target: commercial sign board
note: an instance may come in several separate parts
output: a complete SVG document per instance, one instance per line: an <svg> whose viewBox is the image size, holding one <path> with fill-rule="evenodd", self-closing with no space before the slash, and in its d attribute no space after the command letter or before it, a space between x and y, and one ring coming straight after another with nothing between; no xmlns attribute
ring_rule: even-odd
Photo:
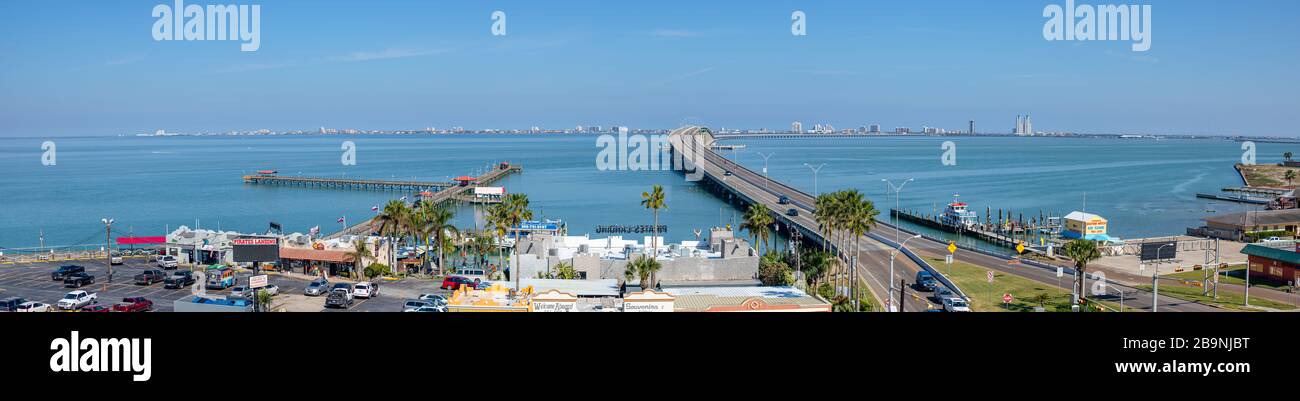
<svg viewBox="0 0 1300 401"><path fill-rule="evenodd" d="M552 289L548 291L534 295L531 299L531 307L533 312L574 312L577 301L577 296L573 294L567 293Z"/></svg>
<svg viewBox="0 0 1300 401"><path fill-rule="evenodd" d="M673 312L675 298L671 294L648 290L628 294L624 297L623 312Z"/></svg>
<svg viewBox="0 0 1300 401"><path fill-rule="evenodd" d="M279 239L275 237L240 237L232 240L233 256L234 261L242 263L251 262L275 262L279 260Z"/></svg>

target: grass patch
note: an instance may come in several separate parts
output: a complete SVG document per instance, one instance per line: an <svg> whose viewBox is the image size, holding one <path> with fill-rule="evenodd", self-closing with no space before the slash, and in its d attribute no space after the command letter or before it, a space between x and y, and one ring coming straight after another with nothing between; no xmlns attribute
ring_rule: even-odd
<svg viewBox="0 0 1300 401"><path fill-rule="evenodd" d="M1253 308L1244 306L1244 295L1225 291L1219 291L1219 296L1217 300L1213 298L1212 294L1208 296L1202 295L1202 289L1197 287L1189 287L1173 285L1162 285L1159 290L1161 295L1209 304L1225 308L1243 311L1260 311L1261 309ZM1251 301L1250 305L1281 310L1292 310L1297 308L1293 305L1255 297ZM1146 291L1152 291L1150 284L1138 287Z"/></svg>
<svg viewBox="0 0 1300 401"><path fill-rule="evenodd" d="M927 258L931 265L950 279L971 298L971 306L974 311L981 312L1010 311L1029 312L1041 304L1035 299L1041 295L1046 295L1041 305L1047 312L1071 312L1071 292L1015 275L994 271L994 283L987 283L987 273L991 270L960 261L956 261L949 267L942 258ZM1013 302L1004 306L1001 297L1009 292L1013 297ZM1103 303L1118 310L1118 306L1107 302ZM1068 285L1070 278L1063 278L1062 283ZM1093 306L1092 310L1101 310Z"/></svg>
<svg viewBox="0 0 1300 401"><path fill-rule="evenodd" d="M1244 277L1246 268L1244 264L1236 266L1231 266L1227 269L1223 270L1219 278L1220 283L1241 285L1245 285ZM1254 277L1251 280L1251 288L1263 288L1286 292L1289 288L1287 283L1269 279ZM1199 282L1205 278L1205 272L1195 270L1163 275L1160 277L1179 280Z"/></svg>
<svg viewBox="0 0 1300 401"><path fill-rule="evenodd" d="M1295 169L1274 164L1243 165L1239 164L1236 167L1241 170L1247 182L1247 186L1259 186L1280 188L1281 187L1291 187L1292 183L1286 183L1285 176L1286 171Z"/></svg>

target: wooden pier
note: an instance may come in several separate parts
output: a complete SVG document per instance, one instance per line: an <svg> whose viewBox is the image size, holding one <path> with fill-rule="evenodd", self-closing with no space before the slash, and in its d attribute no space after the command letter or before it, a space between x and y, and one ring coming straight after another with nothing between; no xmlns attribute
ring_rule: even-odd
<svg viewBox="0 0 1300 401"><path fill-rule="evenodd" d="M916 224L943 231L976 238L1000 246L1012 248L1021 243L1025 244L1026 252L1044 253L1041 247L1025 238L1017 238L1012 235L984 230L977 227L968 228L951 226L942 223L936 219L912 212L891 209L890 215ZM1033 228L1021 228L1014 231L1026 234L1037 229Z"/></svg>

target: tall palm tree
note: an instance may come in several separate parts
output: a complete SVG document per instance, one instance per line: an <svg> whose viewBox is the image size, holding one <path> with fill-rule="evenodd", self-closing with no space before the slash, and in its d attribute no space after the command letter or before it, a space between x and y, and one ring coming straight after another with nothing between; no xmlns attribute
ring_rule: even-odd
<svg viewBox="0 0 1300 401"><path fill-rule="evenodd" d="M662 186L657 184L652 186L651 192L643 192L642 197L641 205L648 209L651 209L654 217L653 218L651 245L650 250L653 257L657 257L658 215L660 209L667 209L667 205L665 201L665 195ZM652 273L651 282L655 279Z"/></svg>
<svg viewBox="0 0 1300 401"><path fill-rule="evenodd" d="M422 201L420 207L421 214L424 216L422 229L426 231L426 255L428 252L428 242L431 235L434 243L438 245L438 256L439 274L445 273L444 266L444 259L443 244L447 242L448 234L459 235L460 232L458 228L454 226L453 221L455 214L451 208L441 205L436 205L428 201Z"/></svg>
<svg viewBox="0 0 1300 401"><path fill-rule="evenodd" d="M860 238L870 231L876 223L876 217L879 213L874 207L873 202L864 197L854 189L845 199L851 202L847 203L848 211L847 229L853 234L853 247L855 256L860 250L859 245ZM850 280L852 299L856 306L859 301L857 267L855 262L850 273Z"/></svg>
<svg viewBox="0 0 1300 401"><path fill-rule="evenodd" d="M745 221L741 224L740 228L749 232L759 246L759 254L763 255L763 250L766 246L770 235L769 229L775 220L772 216L770 210L763 204L752 204L747 210L744 217Z"/></svg>
<svg viewBox="0 0 1300 401"><path fill-rule="evenodd" d="M501 239L505 237L510 226L507 221L508 206L504 201L493 205L487 209L487 214L486 218L488 227L485 231L489 232L493 242L498 252L498 263L504 264L504 258L502 254Z"/></svg>
<svg viewBox="0 0 1300 401"><path fill-rule="evenodd" d="M354 258L354 272L360 273L364 268L364 263L363 259L369 257L374 256L369 249L365 239L357 239L353 241L354 249L347 254Z"/></svg>
<svg viewBox="0 0 1300 401"><path fill-rule="evenodd" d="M1284 152L1283 156L1286 161L1291 161L1292 157L1293 157L1293 153L1289 151L1285 152Z"/></svg>
<svg viewBox="0 0 1300 401"><path fill-rule="evenodd" d="M390 255L390 271L395 271L397 243L399 239L409 232L409 217L411 210L403 200L390 200L385 206L376 218L380 223L380 235L391 238Z"/></svg>
<svg viewBox="0 0 1300 401"><path fill-rule="evenodd" d="M1084 296L1083 280L1086 274L1087 263L1101 258L1100 251L1094 241L1083 239L1075 239L1066 244L1062 249L1064 256L1073 261L1077 272L1074 286L1076 294L1081 298Z"/></svg>
<svg viewBox="0 0 1300 401"><path fill-rule="evenodd" d="M529 200L526 194L516 193L508 195L503 202L505 214L503 220L507 227L518 227L525 221L534 219L533 214L529 206ZM515 259L513 272L516 292L520 290L520 278L521 274L520 267L520 240L521 230L515 228L514 232L515 242L513 251Z"/></svg>
<svg viewBox="0 0 1300 401"><path fill-rule="evenodd" d="M432 229L429 223L429 211L435 206L432 201L425 199L416 202L407 217L407 226L416 243L424 245L425 250L421 256L421 271L429 265L429 243L432 233Z"/></svg>
<svg viewBox="0 0 1300 401"><path fill-rule="evenodd" d="M1288 185L1292 185L1293 180L1297 177L1295 170L1287 170L1284 176L1284 178L1288 181Z"/></svg>

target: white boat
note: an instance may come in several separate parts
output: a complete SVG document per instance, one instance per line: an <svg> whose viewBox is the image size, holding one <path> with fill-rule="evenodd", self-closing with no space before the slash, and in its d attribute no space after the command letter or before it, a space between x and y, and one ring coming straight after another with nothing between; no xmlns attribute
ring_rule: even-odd
<svg viewBox="0 0 1300 401"><path fill-rule="evenodd" d="M954 201L947 206L943 214L939 217L942 224L953 227L970 228L978 224L978 220L977 213L968 209L967 203L958 201L958 195L954 195Z"/></svg>

